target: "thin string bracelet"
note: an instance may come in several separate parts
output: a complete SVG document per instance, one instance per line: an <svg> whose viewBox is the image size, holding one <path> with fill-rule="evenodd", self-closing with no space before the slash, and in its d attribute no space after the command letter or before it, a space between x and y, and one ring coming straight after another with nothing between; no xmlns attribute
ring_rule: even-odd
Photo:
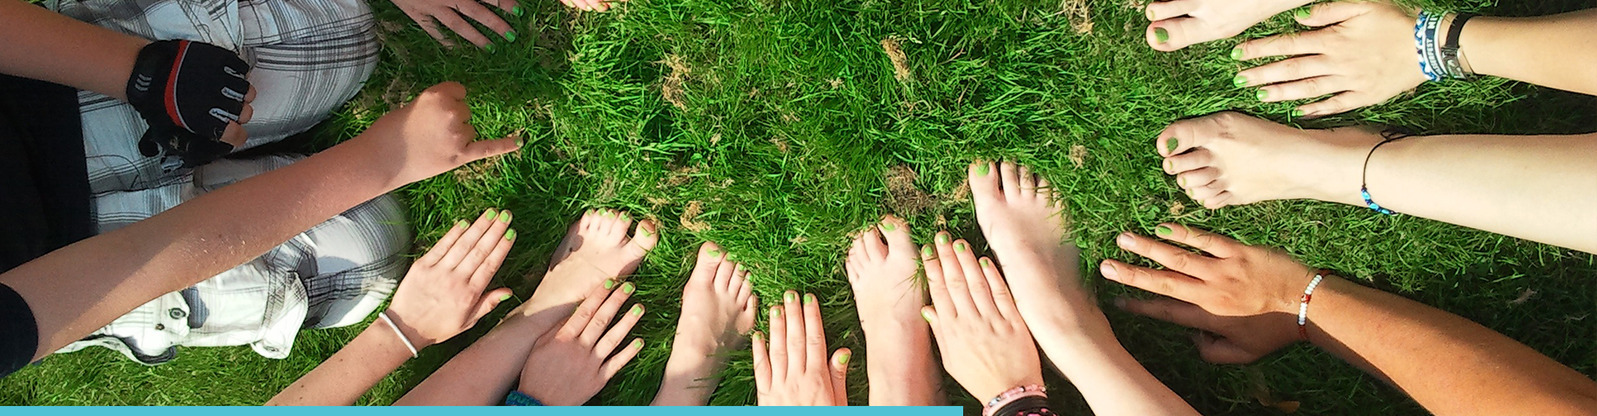
<svg viewBox="0 0 1597 416"><path fill-rule="evenodd" d="M1412 136L1412 134L1404 130L1397 128L1391 128L1381 133L1383 140L1372 147L1366 156L1361 173L1361 196L1366 206L1372 210L1384 215L1393 215L1396 213L1388 209L1383 207L1374 201L1368 190L1367 182L1368 174L1368 167L1374 152L1382 146L1391 142Z"/></svg>
<svg viewBox="0 0 1597 416"><path fill-rule="evenodd" d="M1316 272L1315 276L1306 287L1303 294L1300 298L1300 306L1297 320L1299 335L1303 341L1309 341L1307 329L1307 314L1310 301L1311 302L1313 293L1317 287L1321 284L1325 275L1329 274L1328 271L1322 270Z"/></svg>
<svg viewBox="0 0 1597 416"><path fill-rule="evenodd" d="M384 322L391 328L402 342L405 347L409 350L414 358L420 357L418 351L408 338L403 333L386 313L386 310L379 313L379 315Z"/></svg>

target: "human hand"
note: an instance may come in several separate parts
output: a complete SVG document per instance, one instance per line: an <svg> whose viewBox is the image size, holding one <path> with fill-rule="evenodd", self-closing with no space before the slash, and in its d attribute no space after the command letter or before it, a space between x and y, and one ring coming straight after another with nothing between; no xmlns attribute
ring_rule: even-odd
<svg viewBox="0 0 1597 416"><path fill-rule="evenodd" d="M601 286L593 290L564 324L547 332L537 340L521 372L519 390L547 405L558 406L572 406L584 404L605 385L620 369L634 358L643 346L642 338L635 338L617 353L617 348L645 311L641 305L633 305L623 317L613 325L609 324L636 288L632 282L624 283L615 291L615 280L605 280Z"/></svg>
<svg viewBox="0 0 1597 416"><path fill-rule="evenodd" d="M1256 94L1261 101L1270 102L1308 99L1329 95L1326 99L1299 106L1295 111L1301 116L1331 115L1382 102L1414 88L1427 80L1419 68L1414 42L1415 17L1407 10L1385 2L1328 2L1313 6L1310 13L1298 13L1295 17L1303 25L1322 28L1310 32L1285 34L1246 42L1237 47L1234 57L1245 60L1276 56L1288 56L1292 58L1241 71L1234 80L1237 87L1261 86Z"/></svg>
<svg viewBox="0 0 1597 416"><path fill-rule="evenodd" d="M936 246L928 245L922 249L922 257L933 304L922 308L922 314L930 324L947 372L978 400L990 399L1011 388L1042 384L1040 358L1031 334L1017 308L1004 278L989 258L976 258L968 242L959 239L949 245L947 232L938 233Z"/></svg>
<svg viewBox="0 0 1597 416"><path fill-rule="evenodd" d="M1302 340L1296 331L1296 317L1291 314L1275 312L1260 315L1240 317L1225 317L1212 314L1195 305L1177 300L1166 298L1144 300L1127 298L1120 298L1115 301L1116 306L1126 311L1201 330L1192 337L1201 358L1209 362L1219 364L1244 364L1254 362L1260 358L1286 346Z"/></svg>
<svg viewBox="0 0 1597 416"><path fill-rule="evenodd" d="M248 139L241 124L249 122L254 112L251 104L257 93L246 77L251 68L233 51L210 44L186 40L165 40L148 43L141 48L126 85L125 99L150 126L138 144L142 155L152 157L163 153L181 158L189 166L202 165L226 155Z"/></svg>
<svg viewBox="0 0 1597 416"><path fill-rule="evenodd" d="M517 16L523 15L523 9L516 0L393 0L394 4L421 27L426 33L445 46L453 47L454 43L438 29L437 24L441 24L473 44L490 52L494 51L492 40L478 31L474 26L462 17L468 17L491 30L507 41L512 42L516 41L516 31L498 15L483 4L486 3Z"/></svg>
<svg viewBox="0 0 1597 416"><path fill-rule="evenodd" d="M1165 239L1202 250L1210 255L1202 255L1139 235L1124 233L1117 238L1117 244L1122 248L1150 259L1164 266L1168 270L1157 270L1131 265L1115 260L1105 260L1099 268L1106 279L1167 296L1195 305L1210 314L1220 317L1257 317L1275 314L1294 315L1293 326L1303 290L1314 275L1313 271L1278 250L1249 246L1219 235L1174 224L1160 224L1155 232ZM1250 324L1254 328L1272 327L1276 325Z"/></svg>
<svg viewBox="0 0 1597 416"><path fill-rule="evenodd" d="M1281 12L1309 3L1309 0L1169 0L1149 2L1145 10L1145 15L1152 23L1148 26L1145 36L1149 45L1159 51L1175 51L1191 45L1235 36L1262 21Z"/></svg>
<svg viewBox="0 0 1597 416"><path fill-rule="evenodd" d="M813 294L804 294L802 307L797 292L788 290L784 295L784 305L772 307L770 311L770 343L768 348L760 333L752 334L753 353L758 406L847 406L846 379L850 350L842 348L833 353L830 361L826 356L827 346L818 301Z"/></svg>
<svg viewBox="0 0 1597 416"><path fill-rule="evenodd" d="M352 140L370 144L370 152L384 163L396 167L395 178L402 185L428 178L453 169L469 162L517 150L521 145L518 138L504 138L495 140L475 141L477 133L470 123L470 111L465 103L466 87L454 82L445 82L424 90L415 100L380 118L366 131Z"/></svg>
<svg viewBox="0 0 1597 416"><path fill-rule="evenodd" d="M416 348L420 349L448 339L471 327L474 323L512 295L511 289L501 288L483 293L514 243L515 233L509 229L510 211L497 212L489 209L472 224L460 221L425 254L416 260L396 291L387 310L388 316Z"/></svg>

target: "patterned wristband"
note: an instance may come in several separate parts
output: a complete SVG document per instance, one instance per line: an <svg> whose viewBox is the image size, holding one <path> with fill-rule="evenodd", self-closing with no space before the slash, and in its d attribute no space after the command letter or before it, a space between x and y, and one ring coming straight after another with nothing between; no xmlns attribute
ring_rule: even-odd
<svg viewBox="0 0 1597 416"><path fill-rule="evenodd" d="M513 391L507 395L504 404L506 406L545 406L540 401L526 394L519 391Z"/></svg>

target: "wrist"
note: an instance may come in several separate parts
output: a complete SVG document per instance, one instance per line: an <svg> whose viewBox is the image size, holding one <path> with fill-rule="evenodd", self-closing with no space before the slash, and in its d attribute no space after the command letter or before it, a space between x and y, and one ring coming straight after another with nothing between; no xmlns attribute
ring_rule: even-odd
<svg viewBox="0 0 1597 416"><path fill-rule="evenodd" d="M394 313L391 308L383 312L389 319L395 331L404 338L401 342L407 342L418 351L434 344L438 341L425 337L417 330L409 324L402 314Z"/></svg>

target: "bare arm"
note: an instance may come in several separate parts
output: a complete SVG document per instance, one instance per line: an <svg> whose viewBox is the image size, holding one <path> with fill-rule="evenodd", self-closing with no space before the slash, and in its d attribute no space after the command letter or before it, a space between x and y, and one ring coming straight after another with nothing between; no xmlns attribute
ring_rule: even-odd
<svg viewBox="0 0 1597 416"><path fill-rule="evenodd" d="M386 323L377 321L365 329L353 340L324 362L268 401L265 405L351 405L380 381L412 357L409 350Z"/></svg>
<svg viewBox="0 0 1597 416"><path fill-rule="evenodd" d="M1068 315L1056 314L1033 320L1029 315L1026 320L1045 355L1059 372L1073 383L1096 415L1198 415L1189 404L1146 370L1117 340L1107 320L1098 308L1087 301L1070 305L1059 309L1079 309ZM1075 267L1070 267L1066 272L1075 274Z"/></svg>
<svg viewBox="0 0 1597 416"><path fill-rule="evenodd" d="M1591 75L1590 65L1597 60L1597 43L1590 41L1597 37L1597 8L1555 15L1523 18L1479 17L1469 20L1460 36L1461 54L1479 74L1497 76L1580 93L1597 95L1597 79Z"/></svg>
<svg viewBox="0 0 1597 416"><path fill-rule="evenodd" d="M19 0L0 0L0 38L6 42L6 48L0 48L0 73L52 82L98 93L126 101L126 86L140 49L150 41L119 33L70 18Z"/></svg>
<svg viewBox="0 0 1597 416"><path fill-rule="evenodd" d="M191 285L259 255L296 234L354 206L407 183L432 176L473 160L513 150L518 146L513 139L473 142L475 135L463 121L470 114L463 101L465 90L459 84L447 83L427 90L413 103L386 116L360 136L294 164L224 187L133 225L75 243L0 275L0 281L18 292L33 310L41 339L34 358L40 358L88 334L150 299Z"/></svg>
<svg viewBox="0 0 1597 416"><path fill-rule="evenodd" d="M1308 338L1316 345L1390 382L1436 415L1499 414L1591 414L1597 407L1597 383L1520 343L1464 318L1377 290L1363 287L1328 275L1313 293L1308 309ZM1119 246L1165 265L1169 270L1153 270L1110 260L1103 264L1106 278L1169 296L1175 300L1137 301L1130 310L1214 333L1214 339L1200 340L1198 347L1208 361L1246 363L1300 339L1296 323L1301 296L1315 273L1280 251L1243 245L1231 239L1169 223L1161 226L1163 238L1202 250L1211 256L1201 256L1147 237L1124 234Z"/></svg>

